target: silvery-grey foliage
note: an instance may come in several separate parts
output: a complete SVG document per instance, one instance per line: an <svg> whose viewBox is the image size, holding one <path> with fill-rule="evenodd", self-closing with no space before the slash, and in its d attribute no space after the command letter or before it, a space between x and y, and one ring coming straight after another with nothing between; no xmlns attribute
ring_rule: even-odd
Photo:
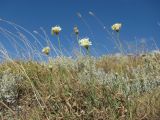
<svg viewBox="0 0 160 120"><path fill-rule="evenodd" d="M23 78L19 75L14 75L14 74L9 71L11 70L8 70L4 71L4 72L0 74L0 100L7 103L12 104L16 102L16 98L18 97L18 84L22 79Z"/></svg>
<svg viewBox="0 0 160 120"><path fill-rule="evenodd" d="M82 82L86 82L95 81L100 83L101 84L105 84L110 87L113 88L121 89L124 93L125 95L129 95L133 93L137 95L141 94L141 93L149 91L157 87L158 86L160 86L160 64L157 64L158 61L156 61L156 56L148 54L142 59L144 59L144 63L143 67L141 66L139 66L130 70L130 74L132 74L133 78L129 78L127 74L127 73L120 74L112 72L110 72L106 73L102 68L97 68L96 65L97 61L106 59L106 56L101 57L97 59L98 58L86 56L76 58L78 59L74 59L66 57L58 57L50 62L50 64L57 65L62 68L65 69L71 69L77 72L77 79ZM125 63L128 59L127 56L121 56L121 58L119 58L120 61ZM116 56L110 56L113 57L118 57Z"/></svg>

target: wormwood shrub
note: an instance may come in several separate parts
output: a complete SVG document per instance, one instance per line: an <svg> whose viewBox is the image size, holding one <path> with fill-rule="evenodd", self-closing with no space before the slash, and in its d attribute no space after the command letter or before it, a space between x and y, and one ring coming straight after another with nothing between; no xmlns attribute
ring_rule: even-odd
<svg viewBox="0 0 160 120"><path fill-rule="evenodd" d="M22 82L23 77L22 79L21 75L11 73L10 69L9 69L1 73L0 74L0 101L3 101L4 106L5 105L9 105L11 109L14 109L12 110L17 111L19 103L19 97L21 93L19 87L20 82ZM4 111L6 111L4 107L2 105L0 109L0 114L3 114ZM10 117L9 112L7 116Z"/></svg>
<svg viewBox="0 0 160 120"><path fill-rule="evenodd" d="M108 120L124 119L131 120L142 119L155 120L159 118L160 104L157 102L160 101L160 91L159 87L160 83L160 63L159 65L160 55L149 55L144 56L123 56L119 57L113 56L104 56L99 58L89 57L79 57L75 59L66 57L59 57L52 59L50 58L48 63L43 63L31 61L21 61L9 63L4 63L0 65L1 69L1 75L6 69L10 69L10 74L14 76L19 75L23 77L17 81L21 81L18 86L20 92L16 93L19 97L16 101L18 100L18 111L12 108L13 104L8 104L3 98L2 102L1 107L3 107L1 114L1 118L6 119L12 119L7 116L10 115L13 119L33 119L40 120L48 119L52 120L57 119L81 120L79 119L96 120L103 120L110 119ZM15 81L10 78L11 83ZM14 87L16 84L14 82Z"/></svg>

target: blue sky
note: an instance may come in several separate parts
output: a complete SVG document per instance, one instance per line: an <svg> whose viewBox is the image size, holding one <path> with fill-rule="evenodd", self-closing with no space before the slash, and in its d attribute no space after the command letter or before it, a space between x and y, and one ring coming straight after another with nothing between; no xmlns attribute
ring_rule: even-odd
<svg viewBox="0 0 160 120"><path fill-rule="evenodd" d="M73 43L75 42L75 38L72 32L74 25L78 25L80 32L80 38L86 37L90 38L93 44L92 48L98 53L92 53L98 55L104 54L108 52L116 52L113 42L108 36L108 35L102 26L106 26L105 27L110 30L111 25L117 22L121 22L123 25L120 34L120 38L122 42L129 45L134 47L137 42L138 45L141 41L145 40L147 45L146 46L150 49L154 49L153 40L156 42L158 47L160 47L160 0L0 0L0 18L6 20L11 21L22 26L30 31L40 31L40 27L43 27L49 36L53 44L57 45L58 43L56 37L50 35L50 31L51 27L55 25L59 25L62 27L62 31L60 35L61 40L63 47L69 51L72 51L73 47ZM0 42L7 46L5 48L11 49L7 44L8 40L0 34ZM7 29L6 24L0 21L0 27ZM89 11L92 11L96 16L96 18L88 14ZM78 11L82 16L83 20L76 15ZM45 47L45 43L42 39L41 41ZM29 40L33 43L32 39Z"/></svg>

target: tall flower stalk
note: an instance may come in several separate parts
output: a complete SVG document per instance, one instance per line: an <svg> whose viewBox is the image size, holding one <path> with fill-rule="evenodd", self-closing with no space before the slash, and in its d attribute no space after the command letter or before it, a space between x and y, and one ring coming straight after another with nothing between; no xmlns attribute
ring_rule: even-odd
<svg viewBox="0 0 160 120"><path fill-rule="evenodd" d="M77 43L80 43L79 42L79 30L77 26L76 25L73 29L74 32L76 36ZM80 55L82 53L81 46L78 44L79 45Z"/></svg>
<svg viewBox="0 0 160 120"><path fill-rule="evenodd" d="M116 24L112 25L111 29L116 32L117 38L116 37L119 49L122 54L124 53L122 44L120 40L120 36L119 32L122 26L122 24L120 23L114 23Z"/></svg>
<svg viewBox="0 0 160 120"><path fill-rule="evenodd" d="M61 30L62 30L60 26L54 26L56 27L52 27L51 31L52 35L56 34L58 41L59 50L61 55L62 55L62 52L60 39L59 34Z"/></svg>
<svg viewBox="0 0 160 120"><path fill-rule="evenodd" d="M84 38L80 40L79 41L79 45L84 47L86 49L86 53L89 60L89 66L90 78L90 82L92 79L92 71L91 64L90 51L89 46L93 45L92 44L92 42L88 39L90 38Z"/></svg>
<svg viewBox="0 0 160 120"><path fill-rule="evenodd" d="M88 40L90 39L88 38L84 38L80 40L79 41L79 45L85 48L87 52L87 55L90 56L89 46L93 45L92 44L92 42Z"/></svg>

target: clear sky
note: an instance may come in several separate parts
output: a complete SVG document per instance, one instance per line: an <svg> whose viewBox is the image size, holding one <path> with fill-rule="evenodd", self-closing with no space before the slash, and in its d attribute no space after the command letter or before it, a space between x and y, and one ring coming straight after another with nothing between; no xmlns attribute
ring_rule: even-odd
<svg viewBox="0 0 160 120"><path fill-rule="evenodd" d="M120 34L121 41L126 44L126 43L133 47L135 46L135 44L145 40L148 47L150 49L154 48L153 41L160 47L160 0L0 0L0 18L6 20L11 21L22 26L30 31L40 31L40 27L43 27L49 36L53 44L58 45L56 37L50 35L50 31L51 27L55 25L59 25L62 27L62 31L60 35L63 47L69 51L73 48L73 44L75 40L74 36L72 33L74 24L78 26L80 31L80 38L86 37L90 38L93 44L92 48L96 49L97 54L104 54L108 52L114 52L115 50L112 40L108 36L102 26L106 26L105 27L110 30L111 25L117 22L122 22L122 28ZM7 44L5 38L0 35L0 43ZM96 16L96 18L88 14L89 11L92 11ZM2 21L0 23L0 27L7 28ZM76 15L78 11L82 16L83 20ZM29 40L32 42L32 39Z"/></svg>

